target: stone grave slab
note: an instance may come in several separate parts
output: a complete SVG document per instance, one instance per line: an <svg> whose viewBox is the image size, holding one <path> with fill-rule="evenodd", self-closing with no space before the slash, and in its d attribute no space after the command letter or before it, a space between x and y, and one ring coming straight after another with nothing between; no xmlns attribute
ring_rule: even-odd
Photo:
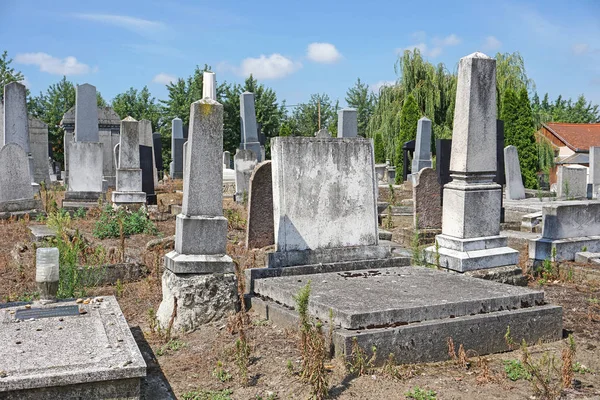
<svg viewBox="0 0 600 400"><path fill-rule="evenodd" d="M285 320L292 325L297 323L294 296L310 279L311 293L309 304L309 314L325 322L329 320L329 311L333 311L335 353L350 356L354 337L365 350L376 344L378 356L376 363L381 364L389 353L395 353L398 362L425 362L446 360L448 356L446 339L452 337L456 345L461 344L481 355L508 350L503 338L508 325L515 338L534 342L539 339L558 340L562 334L562 307L545 304L543 292L507 285L459 274L439 271L422 267L393 267L354 271L319 273L301 276L283 276L253 280L252 285L255 295L252 299L252 307L260 314L281 324Z"/></svg>
<svg viewBox="0 0 600 400"><path fill-rule="evenodd" d="M73 301L60 302L43 306L33 305L29 310L24 306L6 307L0 310L0 339L4 345L0 348L0 369L7 375L0 380L0 398L37 399L75 398L96 399L116 398L123 399L140 399L140 379L146 375L146 364L114 296L97 297L89 304L77 304Z"/></svg>
<svg viewBox="0 0 600 400"><path fill-rule="evenodd" d="M33 241L40 242L47 238L51 238L56 236L56 232L51 228L46 225L32 225L28 227L31 232L31 236Z"/></svg>

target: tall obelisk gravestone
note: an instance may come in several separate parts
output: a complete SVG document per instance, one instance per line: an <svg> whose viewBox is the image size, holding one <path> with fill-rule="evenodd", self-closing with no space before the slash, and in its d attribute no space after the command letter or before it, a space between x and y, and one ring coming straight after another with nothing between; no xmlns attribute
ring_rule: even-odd
<svg viewBox="0 0 600 400"><path fill-rule="evenodd" d="M162 326L167 327L175 309L176 315L173 328L188 330L224 316L229 312L235 310L236 294L232 260L226 253L228 220L223 216L222 174L223 118L223 106L216 101L206 98L191 104L190 124L184 181L182 210L176 219L175 249L165 256L165 271L162 278L163 300L156 315Z"/></svg>
<svg viewBox="0 0 600 400"><path fill-rule="evenodd" d="M252 151L256 157L258 162L262 161L261 145L258 139L258 133L255 109L254 94L250 92L245 92L240 95L240 110L242 143L240 145L240 149Z"/></svg>
<svg viewBox="0 0 600 400"><path fill-rule="evenodd" d="M418 120L416 140L415 141L415 150L411 166L411 178L414 184L416 184L416 179L419 172L423 169L432 167L431 150L431 120L424 117Z"/></svg>
<svg viewBox="0 0 600 400"><path fill-rule="evenodd" d="M75 127L74 140L68 144L68 157L69 173L68 186L63 203L63 207L72 210L92 207L96 205L98 199L103 196L103 144L99 142L98 119L96 88L88 83L76 86Z"/></svg>
<svg viewBox="0 0 600 400"><path fill-rule="evenodd" d="M142 191L142 171L140 167L139 134L139 123L130 116L121 121L118 166L116 172L116 189L112 194L112 201L118 206L124 205L145 204L146 200L146 193Z"/></svg>
<svg viewBox="0 0 600 400"><path fill-rule="evenodd" d="M439 248L432 246L426 249L427 261L433 264L439 262L441 267L463 272L471 270L490 268L517 264L519 252L506 246L507 238L500 235L500 220L502 187L493 182L496 172L496 116L497 112L496 95L496 61L482 53L474 53L461 59L459 63L450 170L453 180L444 186L443 203L442 234L435 237Z"/></svg>

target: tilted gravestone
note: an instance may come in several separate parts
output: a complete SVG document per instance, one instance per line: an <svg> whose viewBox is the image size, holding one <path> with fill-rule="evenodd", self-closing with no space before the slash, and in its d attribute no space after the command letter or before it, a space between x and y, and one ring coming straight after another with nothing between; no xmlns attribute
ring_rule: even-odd
<svg viewBox="0 0 600 400"><path fill-rule="evenodd" d="M272 177L272 170L271 161L264 161L256 166L251 176L249 185L248 208L248 216L246 242L247 249L262 248L274 244L273 200Z"/></svg>
<svg viewBox="0 0 600 400"><path fill-rule="evenodd" d="M462 272L517 264L519 252L506 246L506 237L500 236L500 226L502 187L494 181L498 172L497 159L497 148L496 61L481 53L474 53L461 59L459 65L450 168L453 180L444 186L444 199L442 221L442 234L436 236L437 246L426 248L426 256L429 263L439 263L442 267Z"/></svg>
<svg viewBox="0 0 600 400"><path fill-rule="evenodd" d="M507 199L514 200L525 199L525 190L522 179L517 147L513 146L507 146L504 150L505 166L506 188L505 194Z"/></svg>
<svg viewBox="0 0 600 400"><path fill-rule="evenodd" d="M423 168L418 172L413 189L414 225L417 229L440 229L442 224L442 207L440 203L440 186L437 180L436 171L431 168Z"/></svg>
<svg viewBox="0 0 600 400"><path fill-rule="evenodd" d="M172 326L176 330L186 330L194 329L200 325L223 317L235 310L237 298L232 260L226 253L228 220L223 216L222 172L223 126L223 106L217 102L209 99L201 99L190 106L190 131L186 172L184 179L182 208L176 219L176 229L174 250L165 255L165 271L162 278L163 298L157 313L157 318L162 327Z"/></svg>
<svg viewBox="0 0 600 400"><path fill-rule="evenodd" d="M235 198L238 203L243 202L245 197L247 199L248 194L250 177L258 161L255 153L251 150L246 150L238 149L234 157L235 181L235 187L236 189Z"/></svg>

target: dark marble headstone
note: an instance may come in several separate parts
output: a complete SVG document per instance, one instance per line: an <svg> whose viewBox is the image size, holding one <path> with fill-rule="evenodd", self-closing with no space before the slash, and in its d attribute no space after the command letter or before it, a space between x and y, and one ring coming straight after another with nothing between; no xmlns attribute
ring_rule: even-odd
<svg viewBox="0 0 600 400"><path fill-rule="evenodd" d="M450 176L450 159L451 155L452 139L436 139L436 167L438 183L440 184L440 203L443 204L443 189L444 185L452 180Z"/></svg>
<svg viewBox="0 0 600 400"><path fill-rule="evenodd" d="M258 140L261 146L265 146L266 140L266 136L262 131L262 124L258 123L257 126L257 134Z"/></svg>
<svg viewBox="0 0 600 400"><path fill-rule="evenodd" d="M410 160L414 154L415 148L415 140L412 140L405 143L402 148L403 152L403 181L406 181L408 176L411 171L410 164L411 164Z"/></svg>
<svg viewBox="0 0 600 400"><path fill-rule="evenodd" d="M504 150L504 124L503 120L497 120L497 144L496 153L497 157L496 176L493 181L501 185L505 185L506 183L505 175ZM505 210L503 206L503 196L501 196L501 217L500 222L504 222Z"/></svg>
<svg viewBox="0 0 600 400"><path fill-rule="evenodd" d="M162 176L162 173L164 170L162 155L162 144L161 137L160 133L153 133L153 140L154 152L155 164L160 176Z"/></svg>
<svg viewBox="0 0 600 400"><path fill-rule="evenodd" d="M176 138L172 140L174 145L172 149L173 171L171 178L176 179L183 179L183 146L187 139Z"/></svg>
<svg viewBox="0 0 600 400"><path fill-rule="evenodd" d="M147 146L139 145L140 153L140 167L142 170L142 191L146 193L147 205L157 205L157 198L155 192L154 184L153 165L153 160L154 154L151 146Z"/></svg>
<svg viewBox="0 0 600 400"><path fill-rule="evenodd" d="M188 139L189 129L188 125L183 125L183 135L186 142Z"/></svg>

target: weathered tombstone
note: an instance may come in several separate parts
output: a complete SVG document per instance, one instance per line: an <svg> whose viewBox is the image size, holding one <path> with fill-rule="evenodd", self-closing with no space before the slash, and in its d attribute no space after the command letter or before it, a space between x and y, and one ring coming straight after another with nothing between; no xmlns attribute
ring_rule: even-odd
<svg viewBox="0 0 600 400"><path fill-rule="evenodd" d="M436 139L436 169L438 182L440 185L440 205L443 205L443 189L445 184L451 182L450 169L450 163L452 144L452 139Z"/></svg>
<svg viewBox="0 0 600 400"><path fill-rule="evenodd" d="M238 203L243 202L245 197L247 199L248 194L250 177L257 163L258 163L256 154L250 150L246 150L238 149L234 157L235 181L235 187L236 189L235 198Z"/></svg>
<svg viewBox="0 0 600 400"><path fill-rule="evenodd" d="M506 147L504 150L505 166L506 188L505 194L507 199L515 200L525 199L525 189L522 180L521 172L518 155L518 151L516 147L511 145Z"/></svg>
<svg viewBox="0 0 600 400"><path fill-rule="evenodd" d="M415 229L440 229L442 225L442 207L440 203L440 185L437 180L436 171L431 168L423 168L417 173L413 187L414 225Z"/></svg>
<svg viewBox="0 0 600 400"><path fill-rule="evenodd" d="M529 241L529 258L540 264L543 260L559 261L571 261L575 259L575 254L579 252L584 248L593 253L600 252L600 202L595 201L591 202L577 202L573 204L551 205L542 207L542 234L540 238Z"/></svg>
<svg viewBox="0 0 600 400"><path fill-rule="evenodd" d="M151 148L154 154L154 144L151 121L143 119L139 121L138 127L139 131L140 145L143 146L147 146ZM154 157L152 157L152 171L154 182L154 186L158 186L158 174Z"/></svg>
<svg viewBox="0 0 600 400"><path fill-rule="evenodd" d="M224 151L223 154L223 163L225 167L225 168L230 169L231 167L231 159L230 152L228 151Z"/></svg>
<svg viewBox="0 0 600 400"><path fill-rule="evenodd" d="M276 267L384 258L390 255L390 249L378 246L377 191L374 169L374 160L372 140L362 138L324 138L276 137L271 140L272 160L274 226L276 251L269 254L268 267Z"/></svg>
<svg viewBox="0 0 600 400"><path fill-rule="evenodd" d="M172 123L171 156L172 160L170 167L170 177L173 179L183 179L183 145L185 142L183 124L181 118L176 118L172 120Z"/></svg>
<svg viewBox="0 0 600 400"><path fill-rule="evenodd" d="M431 263L439 262L442 267L462 272L517 264L519 252L506 246L506 237L500 236L500 222L502 189L500 185L492 182L497 173L496 80L496 61L481 53L474 53L461 59L459 63L450 170L453 180L444 186L444 198L442 222L442 234L436 236L437 246L432 246L426 249L427 260Z"/></svg>
<svg viewBox="0 0 600 400"><path fill-rule="evenodd" d="M118 167L116 170L116 190L112 192L112 200L115 205L120 206L124 205L143 204L146 202L146 193L142 191L142 171L140 167L139 140L139 122L130 117L126 117L121 123L121 127L120 142L118 146Z"/></svg>
<svg viewBox="0 0 600 400"><path fill-rule="evenodd" d="M246 248L250 249L257 248L262 248L274 244L273 200L272 175L271 161L264 161L256 166L251 176L249 185L248 208L248 218L246 240Z"/></svg>
<svg viewBox="0 0 600 400"><path fill-rule="evenodd" d="M40 200L35 200L33 190L31 183L31 177L29 169L28 158L21 146L15 143L9 143L0 148L0 171L4 171L0 174L0 211L2 217L7 216L14 212L36 212L36 210L42 210L42 205Z"/></svg>
<svg viewBox="0 0 600 400"><path fill-rule="evenodd" d="M172 329L188 331L208 322L219 319L234 311L236 306L236 291L232 260L226 253L228 221L223 215L222 173L223 123L223 106L217 102L209 99L203 99L192 104L190 112L190 134L188 148L190 155L187 159L186 173L184 180L182 210L176 219L175 249L165 256L165 271L162 279L163 299L157 313L158 320L162 327L172 326Z"/></svg>
<svg viewBox="0 0 600 400"><path fill-rule="evenodd" d="M557 197L569 199L586 198L587 196L587 170L585 167L577 165L562 165L558 167L557 182Z"/></svg>
<svg viewBox="0 0 600 400"><path fill-rule="evenodd" d="M26 93L27 89L24 85L18 82L12 82L4 86L4 119L0 122L3 126L3 140L0 145L5 145L9 143L17 143L25 152L28 158L27 162L30 173L30 183L35 181L33 173L34 171L33 159L31 156L29 127L28 120Z"/></svg>
<svg viewBox="0 0 600 400"><path fill-rule="evenodd" d="M45 182L46 184L50 184L49 157L48 126L40 120L35 118L29 118L28 123L29 127L30 145L33 162L33 181L37 183Z"/></svg>
<svg viewBox="0 0 600 400"><path fill-rule="evenodd" d="M183 167L183 177L185 177L186 168L187 164L187 153L188 141L186 141L183 145L182 151Z"/></svg>
<svg viewBox="0 0 600 400"><path fill-rule="evenodd" d="M69 167L69 175L68 186L63 203L63 208L71 210L94 207L97 203L98 199L104 196L103 191L104 187L103 182L103 144L99 142L98 125L98 116L96 88L90 84L77 85L76 94L75 119L75 133L74 140L64 147L68 148L67 161Z"/></svg>
<svg viewBox="0 0 600 400"><path fill-rule="evenodd" d="M258 140L258 130L256 121L256 117L254 99L254 94L249 92L245 92L240 95L240 107L241 129L241 133L242 139L240 145L240 149L247 150L251 150L255 155L259 163L262 161L261 154L262 156L261 146Z"/></svg>
<svg viewBox="0 0 600 400"><path fill-rule="evenodd" d="M323 128L316 132L314 136L317 138L330 138L332 137L330 132L329 132L327 128Z"/></svg>
<svg viewBox="0 0 600 400"><path fill-rule="evenodd" d="M600 147L590 147L589 152L589 183L591 186L591 198L595 199L599 198L598 193L600 189Z"/></svg>
<svg viewBox="0 0 600 400"><path fill-rule="evenodd" d="M415 140L412 140L407 142L402 146L403 154L403 181L406 181L408 178L410 167L409 163L410 159L413 155L415 150L416 142Z"/></svg>
<svg viewBox="0 0 600 400"><path fill-rule="evenodd" d="M352 138L358 136L357 129L358 131L357 110L352 108L342 109L338 111L338 116L337 137Z"/></svg>
<svg viewBox="0 0 600 400"><path fill-rule="evenodd" d="M422 168L431 168L432 164L431 153L431 120L425 117L418 120L417 131L414 154L411 169L411 173L415 179L417 174Z"/></svg>
<svg viewBox="0 0 600 400"><path fill-rule="evenodd" d="M145 146L139 145L140 163L140 167L142 171L142 191L146 194L145 198L148 205L157 205L157 197L155 191L154 181L153 166L153 149L149 146Z"/></svg>
<svg viewBox="0 0 600 400"><path fill-rule="evenodd" d="M162 179L164 174L164 169L162 155L162 144L161 137L160 133L155 132L153 135L153 146L155 163L159 178Z"/></svg>
<svg viewBox="0 0 600 400"><path fill-rule="evenodd" d="M208 98L212 100L217 100L216 95L216 74L208 71L203 71L203 98Z"/></svg>

